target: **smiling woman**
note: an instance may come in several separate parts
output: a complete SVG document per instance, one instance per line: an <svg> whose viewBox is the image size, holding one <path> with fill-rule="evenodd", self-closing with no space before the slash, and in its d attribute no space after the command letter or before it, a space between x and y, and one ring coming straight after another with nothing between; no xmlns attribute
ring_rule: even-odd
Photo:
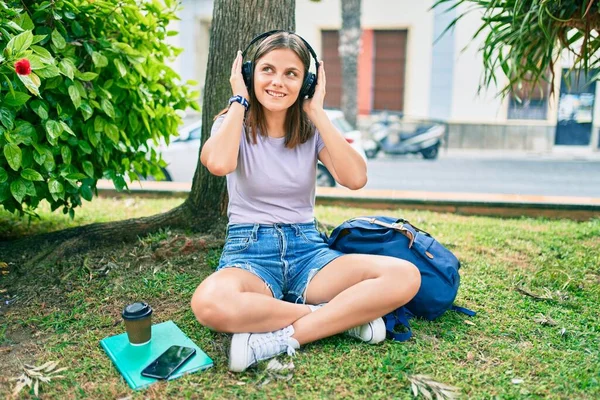
<svg viewBox="0 0 600 400"><path fill-rule="evenodd" d="M233 93L229 108L218 115L201 153L201 161L214 175L226 175L229 200L227 214L229 221L227 237L217 270L198 287L191 301L192 310L200 323L215 330L234 333L229 354L229 369L239 372L256 363L284 352L292 354L303 344L342 332L369 343L379 343L385 339L385 326L382 316L408 302L415 294L420 284L420 274L412 263L389 257L341 253L331 249L317 229L314 214L317 163L321 161L338 183L351 189L361 189L366 183L366 162L331 121L323 108L326 82L324 67L305 40L292 32L272 31L258 36L251 43L259 42L251 60L243 63L242 52L238 52L232 66L230 81ZM316 75L309 72L311 53L318 67Z"/></svg>

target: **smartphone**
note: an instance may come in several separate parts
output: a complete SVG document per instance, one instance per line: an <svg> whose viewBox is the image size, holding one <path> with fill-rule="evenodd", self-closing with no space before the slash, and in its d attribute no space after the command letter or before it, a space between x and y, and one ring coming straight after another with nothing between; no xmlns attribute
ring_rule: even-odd
<svg viewBox="0 0 600 400"><path fill-rule="evenodd" d="M167 379L180 367L197 352L194 348L175 345L173 345L147 366L141 373L142 376L159 379Z"/></svg>

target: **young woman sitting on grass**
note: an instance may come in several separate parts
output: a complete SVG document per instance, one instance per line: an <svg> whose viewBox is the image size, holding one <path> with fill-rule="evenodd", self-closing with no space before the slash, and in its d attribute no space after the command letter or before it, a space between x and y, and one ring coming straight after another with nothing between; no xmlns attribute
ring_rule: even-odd
<svg viewBox="0 0 600 400"><path fill-rule="evenodd" d="M201 324L217 331L233 333L229 357L229 370L240 372L259 361L287 352L292 355L301 345L346 331L349 335L373 344L385 340L386 332L382 316L410 301L420 287L420 273L413 264L391 257L342 253L329 249L316 228L314 213L317 159L325 165L339 184L354 190L362 188L367 182L366 163L331 123L323 109L326 81L323 63L318 63L317 75L309 73L311 53L317 62L315 53L302 38L291 32L277 31L263 34L251 42L249 46L260 39L250 65L245 66L247 86L242 71L242 51L238 52L232 65L230 82L233 94L229 108L219 115L201 152L201 161L214 175L226 176L229 197L227 238L217 271L199 285L191 301L192 310Z"/></svg>

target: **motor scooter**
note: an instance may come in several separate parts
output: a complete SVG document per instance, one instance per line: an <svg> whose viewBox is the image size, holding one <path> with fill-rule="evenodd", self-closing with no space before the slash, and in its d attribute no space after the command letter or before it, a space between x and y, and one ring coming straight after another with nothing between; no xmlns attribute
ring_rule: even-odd
<svg viewBox="0 0 600 400"><path fill-rule="evenodd" d="M392 117L388 113L384 113L369 129L369 135L371 138L364 141L363 145L368 158L375 158L380 151L390 155L412 154L421 153L424 159L436 159L439 153L439 149L447 130L446 124L435 121L413 121L406 118L401 114L396 115Z"/></svg>

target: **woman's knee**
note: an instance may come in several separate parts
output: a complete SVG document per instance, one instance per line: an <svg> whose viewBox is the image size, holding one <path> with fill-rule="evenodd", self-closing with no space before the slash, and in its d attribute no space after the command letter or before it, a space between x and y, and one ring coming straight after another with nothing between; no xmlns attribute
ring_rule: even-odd
<svg viewBox="0 0 600 400"><path fill-rule="evenodd" d="M191 300L191 308L197 320L203 325L217 331L224 331L229 323L234 317L232 314L231 309L226 307L227 300L222 288L219 288L217 282L213 282L209 277L197 288Z"/></svg>
<svg viewBox="0 0 600 400"><path fill-rule="evenodd" d="M401 291L397 291L402 300L406 302L410 301L417 293L421 284L421 275L419 269L411 262L404 260L396 259L396 261L390 277L386 280L391 283L394 282L396 289L400 283L403 287Z"/></svg>

